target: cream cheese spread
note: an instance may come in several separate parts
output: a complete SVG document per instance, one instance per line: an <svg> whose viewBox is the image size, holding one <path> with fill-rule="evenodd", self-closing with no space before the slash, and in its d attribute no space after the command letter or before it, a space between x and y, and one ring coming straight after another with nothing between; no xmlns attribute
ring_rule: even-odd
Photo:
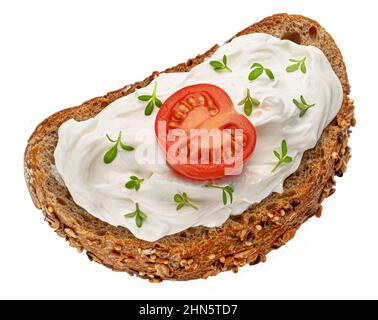
<svg viewBox="0 0 378 320"><path fill-rule="evenodd" d="M94 216L112 225L126 227L138 238L148 241L155 241L167 235L171 235L191 227L200 226L215 227L220 226L232 215L239 215L251 205L260 201L274 192L283 192L283 181L297 170L305 151L314 147L323 131L336 115L341 107L343 95L341 84L324 54L315 47L298 45L287 40L281 40L266 34L251 34L238 37L220 47L212 56L189 72L177 73L162 73L150 85L113 102L97 115L89 120L78 122L72 119L64 123L59 129L59 138L55 153L55 162L58 171L76 203ZM215 181L217 185L231 185L234 190L233 204L223 205L221 190L206 187L206 183L193 182L179 177L168 167L156 142L154 127L157 107L149 117L144 114L146 103L136 98L143 94L151 94L157 81L157 96L163 101L179 89L192 84L205 83L214 84L225 90L232 100L237 111L243 114L243 107L237 104L245 97L247 88L261 103L248 118L256 128L257 140L255 151L246 165L242 174ZM110 164L104 164L103 155L112 145L104 136L116 138L122 130L122 141L136 149L132 152L119 151L116 159ZM289 155L293 158L292 162L282 165L272 174L272 169L278 161L272 151L280 149L283 138L287 141ZM274 75L274 81L263 75L254 81L247 80L252 64L257 62L270 69ZM173 196L185 191L199 210L187 206L177 212ZM137 227L134 219L125 218L125 214L134 211L137 202L147 217L141 228ZM307 72L287 72L286 67L291 64L290 59L301 59L305 56ZM215 72L209 62L213 60L221 60L225 54L228 58L228 65L233 71ZM301 117L293 99L299 100L302 94L310 104L316 104ZM131 175L144 179L139 191L124 188Z"/></svg>

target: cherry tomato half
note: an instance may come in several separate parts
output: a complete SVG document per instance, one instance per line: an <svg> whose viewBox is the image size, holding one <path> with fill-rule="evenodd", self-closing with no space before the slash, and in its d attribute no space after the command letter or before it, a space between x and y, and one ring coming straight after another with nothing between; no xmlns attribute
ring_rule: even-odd
<svg viewBox="0 0 378 320"><path fill-rule="evenodd" d="M165 153L167 162L174 171L180 175L189 179L205 181L223 178L230 172L236 172L250 157L254 150L256 142L256 132L254 127L246 117L236 112L231 99L224 90L214 85L206 84L198 84L186 87L176 92L167 99L160 108L155 123L155 132L160 146Z"/></svg>

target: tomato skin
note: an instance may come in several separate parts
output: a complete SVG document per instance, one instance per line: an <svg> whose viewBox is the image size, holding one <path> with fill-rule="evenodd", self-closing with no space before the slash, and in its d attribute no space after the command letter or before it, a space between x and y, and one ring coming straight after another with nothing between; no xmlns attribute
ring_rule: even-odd
<svg viewBox="0 0 378 320"><path fill-rule="evenodd" d="M256 144L256 130L250 121L244 116L236 112L231 99L224 90L216 86L209 84L198 84L183 88L172 95L166 100L160 108L155 123L155 132L159 144L165 153L168 165L178 174L189 179L203 181L220 179L226 176L225 169L236 168L244 164L249 159L253 152ZM208 163L190 163L188 158L185 158L186 161L178 161L179 156L171 152L174 141L167 140L166 137L174 129L179 129L188 135L187 139L183 143L186 150L190 153L190 148L193 137L189 135L190 129L206 130L209 132L214 129L219 130L229 129L233 134L237 128L243 132L242 158L236 163L227 163L223 157L220 163L212 160ZM165 138L161 137L162 131L159 135L159 123L165 123ZM216 152L211 147L203 150L208 152L212 155ZM235 147L237 141L234 134L232 140ZM222 139L220 150L226 148ZM202 144L198 152L202 153Z"/></svg>

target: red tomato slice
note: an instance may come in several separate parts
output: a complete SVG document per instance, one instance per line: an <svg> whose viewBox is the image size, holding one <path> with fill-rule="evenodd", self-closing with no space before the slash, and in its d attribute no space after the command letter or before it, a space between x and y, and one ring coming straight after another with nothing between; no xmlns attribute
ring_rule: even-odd
<svg viewBox="0 0 378 320"><path fill-rule="evenodd" d="M235 111L232 101L224 90L216 86L208 84L199 84L186 87L178 91L168 98L161 107L158 113L155 124L155 132L160 146L165 153L167 162L175 172L186 178L205 181L223 178L232 171L236 172L250 157L254 150L256 142L256 132L254 127L248 119Z"/></svg>

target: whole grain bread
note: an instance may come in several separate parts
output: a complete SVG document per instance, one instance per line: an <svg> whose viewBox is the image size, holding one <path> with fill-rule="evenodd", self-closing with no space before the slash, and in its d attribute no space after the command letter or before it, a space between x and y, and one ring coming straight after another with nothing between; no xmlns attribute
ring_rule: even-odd
<svg viewBox="0 0 378 320"><path fill-rule="evenodd" d="M137 239L125 227L115 227L99 220L74 203L70 194L56 170L54 163L54 152L57 142L57 130L62 123L69 119L84 120L94 116L113 101L149 84L160 72L155 72L144 80L90 100L81 105L58 112L43 121L29 139L25 154L25 176L30 193L36 207L42 210L46 220L54 230L80 252L85 250L89 258L116 271L122 271L156 282L167 279L184 280L208 277L229 270L236 272L240 266L266 261L266 253L281 246L294 237L297 230L305 221L314 215L320 217L322 210L321 202L334 193L335 175L341 177L346 169L346 165L350 157L350 149L347 145L350 127L355 125L353 101L348 98L350 88L343 58L332 37L316 22L303 16L283 14L277 14L252 25L234 36L260 32L267 33L282 39L287 39L303 45L312 45L322 49L342 83L344 94L344 100L340 111L334 120L324 131L315 148L306 152L298 170L285 181L283 194L274 193L242 214L228 219L223 226L215 228L198 227L189 229L174 235L167 236L153 243ZM205 53L169 69L163 72L177 72L188 71L213 53L219 47L215 45Z"/></svg>

